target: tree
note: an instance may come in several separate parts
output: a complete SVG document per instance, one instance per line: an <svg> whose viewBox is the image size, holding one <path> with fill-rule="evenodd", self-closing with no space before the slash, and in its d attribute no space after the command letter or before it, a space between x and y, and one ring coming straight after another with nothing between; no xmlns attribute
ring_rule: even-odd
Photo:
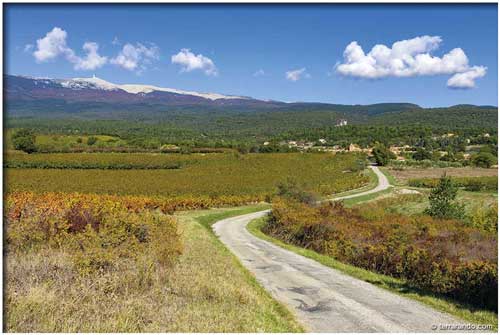
<svg viewBox="0 0 500 335"><path fill-rule="evenodd" d="M384 166L388 164L390 160L391 159L395 159L396 157L387 147L382 144L376 144L373 149L372 153L377 164L377 165Z"/></svg>
<svg viewBox="0 0 500 335"><path fill-rule="evenodd" d="M430 205L425 211L426 214L437 218L452 219L452 218L459 219L463 219L465 214L464 206L462 204L455 202L456 197L458 192L458 188L454 184L451 178L444 175L440 179L436 187L432 189L429 198Z"/></svg>
<svg viewBox="0 0 500 335"><path fill-rule="evenodd" d="M414 153L413 154L413 159L416 160L420 161L424 160L428 160L432 159L432 154L431 152L426 150L423 148L417 148L416 152Z"/></svg>
<svg viewBox="0 0 500 335"><path fill-rule="evenodd" d="M488 152L480 152L472 158L472 162L474 166L485 168L489 168L496 163L496 157L492 154Z"/></svg>
<svg viewBox="0 0 500 335"><path fill-rule="evenodd" d="M87 145L91 146L95 144L97 142L97 138L95 136L91 136L89 137L88 137L87 141Z"/></svg>
<svg viewBox="0 0 500 335"><path fill-rule="evenodd" d="M16 150L21 150L29 154L38 151L35 143L36 139L36 136L33 130L27 129L20 129L12 135L12 142Z"/></svg>

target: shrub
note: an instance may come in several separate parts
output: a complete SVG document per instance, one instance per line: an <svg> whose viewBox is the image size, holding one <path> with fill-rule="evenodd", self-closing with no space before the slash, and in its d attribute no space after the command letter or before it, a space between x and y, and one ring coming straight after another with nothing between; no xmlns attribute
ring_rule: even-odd
<svg viewBox="0 0 500 335"><path fill-rule="evenodd" d="M175 218L156 212L150 212L145 204L136 204L135 210L125 201L106 196L49 194L37 195L30 193L22 193L7 196L5 214L7 251L12 252L22 252L49 247L62 249L71 254L75 265L83 274L95 271L105 271L123 259L135 259L143 255L150 255L158 266L172 266L182 251L182 246Z"/></svg>
<svg viewBox="0 0 500 335"><path fill-rule="evenodd" d="M472 227L494 233L498 231L498 206L492 206L486 207L482 203L475 206L472 210L466 221Z"/></svg>
<svg viewBox="0 0 500 335"><path fill-rule="evenodd" d="M488 152L481 152L471 157L471 161L474 166L485 168L489 168L493 165L495 165L497 161L496 157L492 154Z"/></svg>
<svg viewBox="0 0 500 335"><path fill-rule="evenodd" d="M95 144L97 142L97 138L94 136L89 136L87 140L87 145L91 146Z"/></svg>
<svg viewBox="0 0 500 335"><path fill-rule="evenodd" d="M277 198L273 203L273 207L263 231L285 242L293 244L331 256L342 262L347 263L379 273L405 279L411 286L427 290L478 306L496 310L497 306L497 239L496 234L465 226L458 221L434 218L424 215L410 217L385 211L386 201L404 201L398 199L366 204L359 208L345 208L341 202L331 202L313 206L286 198Z"/></svg>
<svg viewBox="0 0 500 335"><path fill-rule="evenodd" d="M318 196L314 194L303 189L302 187L298 186L297 182L290 179L285 182L279 183L277 187L278 189L276 195L280 197L284 197L293 200L308 204L315 204L318 200Z"/></svg>
<svg viewBox="0 0 500 335"><path fill-rule="evenodd" d="M38 151L35 143L36 139L36 135L32 130L26 129L21 129L17 131L12 135L12 142L16 150L20 150L25 152L29 154Z"/></svg>
<svg viewBox="0 0 500 335"><path fill-rule="evenodd" d="M489 168L493 165L496 164L497 159L494 155L488 152L481 152L476 155L473 156L471 160L474 166L485 168Z"/></svg>

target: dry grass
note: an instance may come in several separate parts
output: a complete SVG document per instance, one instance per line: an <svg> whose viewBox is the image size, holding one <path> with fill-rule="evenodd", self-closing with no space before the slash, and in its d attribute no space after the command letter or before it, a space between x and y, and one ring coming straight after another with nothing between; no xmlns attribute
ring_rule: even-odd
<svg viewBox="0 0 500 335"><path fill-rule="evenodd" d="M410 179L417 178L440 178L445 172L448 176L457 177L471 177L494 176L498 176L498 170L496 169L475 168L469 167L462 168L406 168L402 170L390 169L389 173L394 176L397 180L401 182L405 182Z"/></svg>
<svg viewBox="0 0 500 335"><path fill-rule="evenodd" d="M300 327L293 319L290 313L263 291L233 257L207 229L196 222L193 214L185 214L178 217L185 248L181 257L174 269L170 269L135 267L141 262L124 261L116 265L116 270L82 276L78 274L69 256L62 251L46 249L38 252L8 254L5 260L6 277L5 304L5 330L9 332L286 332L301 331Z"/></svg>

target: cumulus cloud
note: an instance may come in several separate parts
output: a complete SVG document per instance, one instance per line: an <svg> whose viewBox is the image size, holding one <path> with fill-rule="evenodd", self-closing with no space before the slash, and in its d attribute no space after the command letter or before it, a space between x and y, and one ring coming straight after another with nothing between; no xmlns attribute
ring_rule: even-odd
<svg viewBox="0 0 500 335"><path fill-rule="evenodd" d="M47 33L44 37L37 40L37 49L32 53L36 61L40 63L49 61L61 56L71 63L72 63L75 70L93 70L102 67L107 61L107 57L100 56L98 53L98 44L94 42L84 42L83 49L87 54L82 58L75 53L66 43L67 36L67 32L58 27L54 27L51 31ZM29 45L26 45L25 50L27 50Z"/></svg>
<svg viewBox="0 0 500 335"><path fill-rule="evenodd" d="M147 64L150 64L152 60L156 60L159 59L159 49L155 44L151 44L149 48L140 43L134 44L128 43L124 45L122 49L116 57L111 59L111 63L121 67L127 70L140 72L145 69Z"/></svg>
<svg viewBox="0 0 500 335"><path fill-rule="evenodd" d="M456 74L451 77L447 82L447 86L451 88L462 89L475 88L475 79L483 77L486 75L486 67L482 66L472 66L468 71Z"/></svg>
<svg viewBox="0 0 500 335"><path fill-rule="evenodd" d="M218 71L213 61L209 58L201 54L196 55L188 49L184 48L180 52L176 54L171 56L171 60L172 64L177 64L181 66L181 72L190 72L196 70L201 70L207 75L218 76Z"/></svg>
<svg viewBox="0 0 500 335"><path fill-rule="evenodd" d="M291 81L295 82L301 79L306 78L310 78L309 72L308 74L305 67L300 69L292 70L286 72L285 75L286 79Z"/></svg>
<svg viewBox="0 0 500 335"><path fill-rule="evenodd" d="M47 33L44 37L37 40L37 50L33 54L37 62L45 62L55 58L61 55L73 55L74 57L74 52L66 45L67 32L58 27L54 27L51 31Z"/></svg>
<svg viewBox="0 0 500 335"><path fill-rule="evenodd" d="M253 76L256 77L264 76L266 74L264 70L262 69L257 70L256 72L254 72Z"/></svg>
<svg viewBox="0 0 500 335"><path fill-rule="evenodd" d="M430 36L426 35L407 40L397 41L390 48L382 44L377 44L366 54L360 45L355 41L351 42L344 50L344 62L336 65L336 72L345 76L373 79L388 77L405 77L439 75L454 75L448 82L448 87L459 87L454 85L463 85L459 88L469 88L474 87L474 80L486 75L486 68L481 66L470 66L468 58L461 48L453 49L441 57L433 56L432 52L439 48L442 40L439 36Z"/></svg>
<svg viewBox="0 0 500 335"><path fill-rule="evenodd" d="M99 47L97 43L93 42L86 42L83 46L84 51L88 54L83 58L77 57L74 60L74 68L77 70L91 70L99 68L103 66L107 61L107 57L101 56L98 53L98 49Z"/></svg>

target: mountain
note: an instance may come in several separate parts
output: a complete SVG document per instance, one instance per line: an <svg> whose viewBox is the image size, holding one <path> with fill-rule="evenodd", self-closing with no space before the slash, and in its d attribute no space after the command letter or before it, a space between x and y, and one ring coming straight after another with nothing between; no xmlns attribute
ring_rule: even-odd
<svg viewBox="0 0 500 335"><path fill-rule="evenodd" d="M121 85L108 82L95 76L90 78L56 79L5 75L4 80L4 93L8 101L23 100L61 100L67 102L99 102L124 104L139 103L160 104L170 106L180 105L185 106L207 105L212 106L276 106L276 102L263 101L247 97L226 95L214 93L201 93L147 85L139 85L129 84Z"/></svg>
<svg viewBox="0 0 500 335"><path fill-rule="evenodd" d="M89 78L55 79L5 75L4 80L4 103L7 119L58 120L112 120L169 124L176 127L201 131L221 132L221 136L230 129L238 132L253 133L258 126L266 133L304 128L318 128L335 126L339 119L345 119L350 124L359 124L389 126L419 125L433 127L469 127L490 128L498 120L498 108L493 106L458 105L444 108L425 108L409 103L383 103L367 105L349 105L309 102L288 103L215 93L202 93L149 85L115 84L96 77Z"/></svg>
<svg viewBox="0 0 500 335"><path fill-rule="evenodd" d="M124 84L115 84L96 77L88 78L56 79L6 75L4 79L4 98L9 116L50 116L59 117L63 114L77 114L83 117L90 112L93 117L99 116L104 118L114 116L118 113L123 117L128 112L145 116L149 113L153 115L166 111L188 111L192 112L201 111L236 112L291 111L337 111L340 118L346 113L365 115L374 115L379 113L400 111L421 108L417 105L405 103L392 103L368 105L344 105L321 103L288 103L277 101L255 99L247 96L237 96L214 93L203 93L146 85Z"/></svg>

